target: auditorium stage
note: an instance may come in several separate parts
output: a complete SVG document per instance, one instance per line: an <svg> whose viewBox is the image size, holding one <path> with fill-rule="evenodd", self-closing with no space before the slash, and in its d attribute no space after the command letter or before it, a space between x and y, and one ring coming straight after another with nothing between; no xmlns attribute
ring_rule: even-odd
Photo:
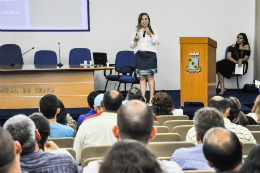
<svg viewBox="0 0 260 173"><path fill-rule="evenodd" d="M232 96L238 98L241 103L241 107L244 113L246 114L252 111L251 110L251 109L254 104L255 99L259 93L250 94L248 93L243 93L239 94L236 89L228 89L226 93L223 97L227 97ZM203 107L203 103L185 103L185 107L180 107L180 90L166 90L168 91L163 91L170 95L172 99L174 107L177 108L182 108L184 112L184 115L188 115L192 120L194 114L196 110ZM2 126L6 120L14 115L21 114L29 115L35 112L38 112L38 109L0 109L0 126ZM77 120L80 114L86 114L89 110L89 108L68 108L67 110L74 119ZM146 93L146 98L149 99L149 92ZM160 91L155 91L158 92ZM217 93L219 92L218 90Z"/></svg>

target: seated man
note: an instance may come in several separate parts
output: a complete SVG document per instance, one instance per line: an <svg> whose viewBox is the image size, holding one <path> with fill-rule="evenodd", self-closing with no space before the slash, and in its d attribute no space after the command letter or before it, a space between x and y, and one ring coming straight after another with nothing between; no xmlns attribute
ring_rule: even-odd
<svg viewBox="0 0 260 173"><path fill-rule="evenodd" d="M38 131L35 126L34 122L31 119L24 115L16 115L7 120L5 124L4 123L4 128L9 132L14 140L18 141L21 145L22 151L20 159L21 167L22 171L27 171L31 173L62 173L67 172L74 173L78 173L82 172L82 168L69 156L64 154L54 154L47 152L43 152L39 147L37 142L41 139Z"/></svg>
<svg viewBox="0 0 260 173"><path fill-rule="evenodd" d="M77 123L77 125L76 129L80 128L79 127L82 123L85 118L95 114L98 113L94 110L93 103L94 105L94 100L99 93L94 91L92 92L88 95L88 96L87 100L89 108L91 109L87 114L83 114L79 116Z"/></svg>
<svg viewBox="0 0 260 173"><path fill-rule="evenodd" d="M94 109L97 113L93 115L86 117L83 121L83 122L88 119L96 117L102 114L103 112L103 108L101 104L102 100L103 102L104 94L100 94L95 98L94 103Z"/></svg>
<svg viewBox="0 0 260 173"><path fill-rule="evenodd" d="M117 126L113 127L113 132L117 140L126 139L133 139L138 141L142 143L146 146L148 146L150 141L154 138L157 131L156 127L153 127L153 113L151 109L143 102L137 100L133 100L121 106L118 111L117 116ZM179 165L172 161L168 161L164 160L163 161L157 160L160 166L164 173L183 173ZM101 161L103 160L99 160L97 161L93 161L88 164L84 169L84 173L98 173Z"/></svg>
<svg viewBox="0 0 260 173"><path fill-rule="evenodd" d="M215 96L209 100L208 106L217 109L221 113L224 120L225 126L226 129L236 134L240 141L245 142L251 142L256 143L256 141L253 136L251 132L246 128L240 125L235 124L230 122L230 121L227 117L229 116L229 112L230 108L228 106L228 101L222 97L220 96ZM195 130L193 126L188 132L186 137L186 141L188 142L192 142L196 144L197 144L197 141L195 135Z"/></svg>
<svg viewBox="0 0 260 173"><path fill-rule="evenodd" d="M69 126L58 123L57 122L57 115L60 111L60 109L58 107L58 98L54 95L50 94L46 94L48 95L43 96L40 101L40 107L39 111L49 120L51 129L51 136L50 134L49 138L55 138L70 137L74 137L74 132L73 128L69 127Z"/></svg>
<svg viewBox="0 0 260 173"><path fill-rule="evenodd" d="M176 163L180 165L183 170L208 170L212 169L207 163L202 149L203 147L203 139L206 132L213 127L223 127L224 129L224 122L222 116L220 112L213 108L212 108L204 107L206 108L202 108L195 112L194 120L195 134L197 141L198 145L196 147L186 148L181 148L175 151L171 157L171 161L175 161Z"/></svg>
<svg viewBox="0 0 260 173"><path fill-rule="evenodd" d="M243 143L239 141L238 137L234 133L227 130L223 128L212 128L205 134L203 144L203 152L207 160L207 162L210 166L214 168L216 172L229 173L234 173L239 171L242 166L242 153Z"/></svg>
<svg viewBox="0 0 260 173"><path fill-rule="evenodd" d="M103 108L103 112L100 116L93 118L90 119L86 121L80 126L75 139L74 142L73 148L76 152L76 161L79 163L81 159L81 150L83 147L90 146L107 145L111 145L115 143L116 142L116 138L114 136L112 132L112 128L117 124L117 111L120 106L121 106L123 97L119 92L115 91L111 91L105 92L103 100L103 102L101 102Z"/></svg>
<svg viewBox="0 0 260 173"><path fill-rule="evenodd" d="M22 151L20 143L18 141L14 141L12 137L9 132L1 127L0 128L0 137L1 135L0 142L0 172L3 173L19 173L21 172L20 161L20 154Z"/></svg>

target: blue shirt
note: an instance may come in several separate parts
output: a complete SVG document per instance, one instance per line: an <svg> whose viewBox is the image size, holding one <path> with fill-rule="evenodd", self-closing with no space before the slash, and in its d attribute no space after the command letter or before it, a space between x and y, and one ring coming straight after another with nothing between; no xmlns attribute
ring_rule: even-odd
<svg viewBox="0 0 260 173"><path fill-rule="evenodd" d="M171 158L171 161L173 161L180 165L180 166L182 169L183 170L209 170L214 169L207 164L206 159L203 153L203 143L199 143L196 147L186 148L181 148L176 150L173 154Z"/></svg>
<svg viewBox="0 0 260 173"><path fill-rule="evenodd" d="M41 149L36 152L31 153L23 156L20 156L20 163L22 171L27 171L31 173L82 173L83 171L82 167L79 166L77 162L76 162L69 156L65 154L54 154L47 152L43 152Z"/></svg>
<svg viewBox="0 0 260 173"><path fill-rule="evenodd" d="M58 123L50 123L51 132L51 136L47 137L50 138L55 138L70 137L74 137L74 132L73 128L69 127L69 126Z"/></svg>
<svg viewBox="0 0 260 173"><path fill-rule="evenodd" d="M76 126L77 130L79 127L82 123L82 122L85 118L95 114L96 114L98 113L94 110L90 110L89 113L80 115L77 122L77 128Z"/></svg>

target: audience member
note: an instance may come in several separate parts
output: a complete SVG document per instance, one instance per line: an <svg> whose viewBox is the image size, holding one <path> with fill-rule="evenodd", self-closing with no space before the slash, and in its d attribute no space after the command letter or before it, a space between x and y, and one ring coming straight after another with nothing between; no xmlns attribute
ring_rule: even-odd
<svg viewBox="0 0 260 173"><path fill-rule="evenodd" d="M78 129L80 125L81 125L83 120L87 117L93 115L97 113L94 109L93 104L94 106L94 100L97 95L99 95L99 93L94 91L89 94L87 99L88 105L91 110L86 114L80 115L77 122L77 126L76 128Z"/></svg>
<svg viewBox="0 0 260 173"><path fill-rule="evenodd" d="M256 147L252 149L252 150L249 154L245 160L245 161L241 169L240 168L240 173L260 173L260 145L257 145Z"/></svg>
<svg viewBox="0 0 260 173"><path fill-rule="evenodd" d="M34 122L34 123L40 135L40 140L36 142L38 142L39 149L41 149L46 152L50 152L56 154L66 154L70 156L74 159L69 152L65 149L60 149L53 141L49 141L47 142L48 137L50 134L50 124L47 118L46 118L40 113L33 113L33 114L28 117Z"/></svg>
<svg viewBox="0 0 260 173"><path fill-rule="evenodd" d="M117 140L132 139L136 140L142 143L146 146L148 146L150 141L154 138L157 131L156 127L153 127L153 113L151 109L143 102L137 100L133 100L121 106L118 111L117 116L117 126L116 123L113 129L113 132ZM178 173L182 172L180 166L174 162L162 160L164 161L157 160L160 166L165 173ZM95 161L89 163L87 167L84 168L84 173L97 173L102 162L103 161L99 160Z"/></svg>
<svg viewBox="0 0 260 173"><path fill-rule="evenodd" d="M57 115L60 111L60 109L58 107L58 98L54 95L50 94L46 94L48 95L43 96L40 101L40 112L49 120L51 129L51 134L49 137L49 138L53 138L70 137L74 137L74 130L70 127L69 126L58 123L57 122Z"/></svg>
<svg viewBox="0 0 260 173"><path fill-rule="evenodd" d="M223 128L212 128L205 134L203 144L203 152L207 160L207 162L210 166L214 168L216 172L229 173L234 173L239 171L242 165L242 153L243 143L238 141L239 140L235 133L232 132Z"/></svg>
<svg viewBox="0 0 260 173"><path fill-rule="evenodd" d="M76 152L77 162L79 163L81 159L81 149L86 146L110 145L111 145L116 142L116 138L113 136L112 129L117 123L117 112L118 108L122 105L122 101L123 97L119 92L115 91L111 91L105 92L103 100L103 102L101 102L103 108L103 112L100 116L93 118L90 119L84 122L80 127L75 138L73 147Z"/></svg>
<svg viewBox="0 0 260 173"><path fill-rule="evenodd" d="M221 127L225 128L224 126L224 122L222 116L220 112L214 108L210 108L206 107L202 108L195 112L194 120L195 134L197 141L198 145L196 147L186 148L181 148L175 151L171 157L171 161L175 161L184 170L208 170L212 168L207 164L206 159L203 153L203 139L206 132L210 129L214 127Z"/></svg>
<svg viewBox="0 0 260 173"><path fill-rule="evenodd" d="M233 123L236 124L243 126L250 125L258 125L255 120L251 117L245 115L241 109L241 104L237 98L233 97L229 97L227 98L226 98L228 102L228 107L230 108L229 115L227 118Z"/></svg>
<svg viewBox="0 0 260 173"><path fill-rule="evenodd" d="M252 117L255 121L259 121L260 119L260 96L259 94L255 100L254 105L252 109L252 113L248 113L250 114L246 115Z"/></svg>
<svg viewBox="0 0 260 173"><path fill-rule="evenodd" d="M165 115L183 115L183 110L181 109L175 109L172 103L171 97L166 93L164 92L159 92L157 93L156 93L152 100L153 110L153 111L156 116Z"/></svg>
<svg viewBox="0 0 260 173"><path fill-rule="evenodd" d="M37 141L41 140L39 132L36 128L34 123L31 119L24 115L16 115L7 120L4 125L4 129L8 130L14 140L19 142L21 145L22 151L20 159L22 171L27 171L31 173L61 173L68 172L73 173L73 172L77 173L82 172L82 168L69 156L64 154L54 154L47 152L43 152L39 147Z"/></svg>
<svg viewBox="0 0 260 173"><path fill-rule="evenodd" d="M142 93L140 89L136 87L132 87L128 92L126 97L125 100L126 101L135 100L139 100L143 102L145 102L145 98L144 100Z"/></svg>
<svg viewBox="0 0 260 173"><path fill-rule="evenodd" d="M9 132L1 127L0 128L0 137L1 135L0 142L0 172L3 173L19 173L21 172L20 161L20 154L22 151L20 143L18 141L14 141L12 137Z"/></svg>
<svg viewBox="0 0 260 173"><path fill-rule="evenodd" d="M94 101L94 106L93 104L94 110L98 113L87 117L83 120L83 122L88 119L96 117L102 114L103 112L103 108L101 102L103 101L104 95L105 94L100 94L97 96L96 97Z"/></svg>
<svg viewBox="0 0 260 173"><path fill-rule="evenodd" d="M224 120L225 126L226 129L236 134L240 141L245 142L251 142L256 143L256 141L253 136L251 132L246 128L240 125L239 125L232 123L231 122L227 117L228 117L230 108L228 106L228 101L222 97L220 96L215 96L209 100L208 106L211 107L216 108L221 113ZM186 137L186 141L191 142L195 142L193 143L197 144L196 136L195 135L195 130L193 126L188 132Z"/></svg>
<svg viewBox="0 0 260 173"><path fill-rule="evenodd" d="M58 99L58 107L60 110L60 111L57 115L57 123L59 123L65 125L74 124L73 119L70 115L69 112L68 114L64 106L64 105L61 100Z"/></svg>
<svg viewBox="0 0 260 173"><path fill-rule="evenodd" d="M151 153L151 151L146 148L143 144L134 140L132 140L126 139L115 143L101 164L99 171L99 173L162 173L162 169L161 169L159 164L156 159L155 155Z"/></svg>

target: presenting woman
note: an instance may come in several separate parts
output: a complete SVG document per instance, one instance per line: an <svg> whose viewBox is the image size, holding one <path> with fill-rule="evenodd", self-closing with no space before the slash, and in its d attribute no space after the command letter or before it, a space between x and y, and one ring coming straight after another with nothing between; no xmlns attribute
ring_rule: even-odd
<svg viewBox="0 0 260 173"><path fill-rule="evenodd" d="M154 95L155 87L155 83L154 76L157 72L157 66L156 47L159 43L159 38L156 31L156 28L151 26L149 15L146 13L141 13L138 18L138 23L136 27L134 29L131 36L130 42L130 46L133 50L134 49L136 65L136 73L140 75L140 88L142 92L142 94L146 101L145 95L146 91L146 80L148 81L150 96L149 104L151 104L151 101Z"/></svg>
<svg viewBox="0 0 260 173"><path fill-rule="evenodd" d="M224 77L230 79L233 71L235 71L235 67L237 63L239 68L240 66L241 68L243 61L248 61L250 54L250 48L247 37L245 33L240 33L239 35L238 33L236 44L232 44L229 49L227 54L227 58L217 62L217 73L218 77L221 87L221 92L218 94L223 95L226 90L224 87Z"/></svg>

